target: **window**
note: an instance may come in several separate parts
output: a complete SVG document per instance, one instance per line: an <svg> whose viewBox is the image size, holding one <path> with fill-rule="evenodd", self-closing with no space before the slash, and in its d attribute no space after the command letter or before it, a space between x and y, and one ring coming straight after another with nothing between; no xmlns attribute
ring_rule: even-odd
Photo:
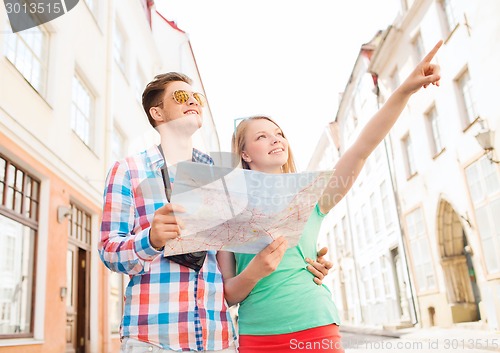
<svg viewBox="0 0 500 353"><path fill-rule="evenodd" d="M373 228L375 232L376 233L380 232L381 228L380 227L380 223L378 211L378 206L375 193L370 194L370 206L372 215L373 227Z"/></svg>
<svg viewBox="0 0 500 353"><path fill-rule="evenodd" d="M483 158L466 169L466 176L469 187L471 197L475 211L478 230L482 245L486 266L489 273L496 273L500 272L500 259L497 257L500 252L500 220L498 216L500 213L500 174L496 165L491 163L487 158Z"/></svg>
<svg viewBox="0 0 500 353"><path fill-rule="evenodd" d="M386 257L381 255L380 260L380 270L382 278L383 288L383 295L388 296L390 296L391 292L390 283L391 279L389 275L388 265L388 261Z"/></svg>
<svg viewBox="0 0 500 353"><path fill-rule="evenodd" d="M376 262L371 262L370 265L370 269L372 281L372 284L374 292L374 299L380 299L381 297L380 275L380 273Z"/></svg>
<svg viewBox="0 0 500 353"><path fill-rule="evenodd" d="M463 117L464 115L466 125L470 124L476 119L478 115L476 111L475 102L472 85L468 69L465 72L456 79L456 83L459 91L462 108L464 112Z"/></svg>
<svg viewBox="0 0 500 353"><path fill-rule="evenodd" d="M391 90L394 91L399 87L400 83L399 75L397 66L395 67L391 74L389 78L389 82Z"/></svg>
<svg viewBox="0 0 500 353"><path fill-rule="evenodd" d="M335 240L335 245L336 255L337 259L340 259L342 256L342 246L343 248L341 241L339 237L338 226L336 225L334 225L333 230L333 236Z"/></svg>
<svg viewBox="0 0 500 353"><path fill-rule="evenodd" d="M413 52L415 65L417 65L423 58L425 54L424 46L423 43L422 38L420 33L418 33L414 38L412 44L413 48Z"/></svg>
<svg viewBox="0 0 500 353"><path fill-rule="evenodd" d="M341 220L343 237L346 251L348 255L349 254L353 252L352 251L351 240L349 235L347 221L346 216L343 216Z"/></svg>
<svg viewBox="0 0 500 353"><path fill-rule="evenodd" d="M409 134L402 139L403 151L406 164L406 168L408 177L409 178L416 174L416 169L413 151L411 138Z"/></svg>
<svg viewBox="0 0 500 353"><path fill-rule="evenodd" d="M117 64L121 70L125 75L126 71L126 38L124 33L121 27L117 21L115 28L114 36L113 41L113 53L114 59Z"/></svg>
<svg viewBox="0 0 500 353"><path fill-rule="evenodd" d="M357 122L356 118L352 110L349 110L347 114L345 126L345 133L347 137L347 139L350 139L354 132L356 128Z"/></svg>
<svg viewBox="0 0 500 353"><path fill-rule="evenodd" d="M421 208L417 208L406 216L407 231L409 240L413 263L414 271L416 275L417 282L417 286L420 292L434 289L436 285L434 271L432 263L430 248L424 222L422 210Z"/></svg>
<svg viewBox="0 0 500 353"><path fill-rule="evenodd" d="M33 319L32 315L34 308L34 282L35 264L33 260L35 255L38 226L39 194L40 182L32 176L12 163L0 154L0 230L0 241L1 245L0 250L0 297L0 337L4 338L13 337L31 337L33 333Z"/></svg>
<svg viewBox="0 0 500 353"><path fill-rule="evenodd" d="M360 248L364 248L365 246L365 238L363 234L362 224L360 218L359 214L357 211L354 216L355 217L355 221L356 233L355 235L357 239L357 243L358 243Z"/></svg>
<svg viewBox="0 0 500 353"><path fill-rule="evenodd" d="M352 105L351 103L352 108L354 123L354 127L357 127L358 123L358 117L361 116L363 110L364 100L362 92L362 81L359 81L356 86L354 91L352 94Z"/></svg>
<svg viewBox="0 0 500 353"><path fill-rule="evenodd" d="M457 0L442 0L441 3L445 16L446 27L449 33L453 31L458 24L459 23L458 16L458 10L456 7Z"/></svg>
<svg viewBox="0 0 500 353"><path fill-rule="evenodd" d="M380 185L380 194L381 196L382 208L384 216L384 220L386 228L388 228L392 223L391 215L390 210L390 204L387 186L385 179Z"/></svg>
<svg viewBox="0 0 500 353"><path fill-rule="evenodd" d="M94 103L94 99L89 90L78 76L73 76L72 93L72 102L71 123L71 127L73 130L87 146L92 147L91 130L92 132L92 122Z"/></svg>
<svg viewBox="0 0 500 353"><path fill-rule="evenodd" d="M365 237L367 244L370 244L372 241L372 230L369 224L368 219L368 215L367 208L365 204L364 203L361 207L361 215L364 229L365 233Z"/></svg>
<svg viewBox="0 0 500 353"><path fill-rule="evenodd" d="M47 64L49 36L42 26L37 26L26 30L15 33L8 32L5 36L6 41L5 54L7 58L17 69L31 85L37 91L43 96L46 94L46 90Z"/></svg>
<svg viewBox="0 0 500 353"><path fill-rule="evenodd" d="M426 119L428 128L432 137L431 142L431 151L433 156L435 156L441 152L444 148L441 133L440 122L435 105L426 113Z"/></svg>
<svg viewBox="0 0 500 353"><path fill-rule="evenodd" d="M70 203L71 212L71 216L68 223L69 230L69 234L71 238L81 245L91 246L91 215L86 212L74 204Z"/></svg>
<svg viewBox="0 0 500 353"><path fill-rule="evenodd" d="M368 268L365 266L364 265L361 269L362 284L364 289L364 297L367 302L369 299L370 301L372 292L370 286L371 281L369 280L370 276L369 278Z"/></svg>

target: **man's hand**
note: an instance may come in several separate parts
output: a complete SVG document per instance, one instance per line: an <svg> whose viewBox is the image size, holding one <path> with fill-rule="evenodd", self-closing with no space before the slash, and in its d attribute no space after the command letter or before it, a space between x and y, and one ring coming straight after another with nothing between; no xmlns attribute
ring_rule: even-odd
<svg viewBox="0 0 500 353"><path fill-rule="evenodd" d="M305 259L309 266L307 266L308 271L312 273L315 276L313 280L317 285L321 285L325 276L328 275L329 270L333 267L333 263L325 259L324 257L329 249L326 247L324 247L317 252L317 257L316 261L312 261L311 259L307 258Z"/></svg>
<svg viewBox="0 0 500 353"><path fill-rule="evenodd" d="M184 228L184 224L181 219L177 218L173 212L185 212L185 210L182 206L169 203L156 210L154 214L149 236L151 245L155 248L162 248L168 240L177 238L180 234L182 229Z"/></svg>

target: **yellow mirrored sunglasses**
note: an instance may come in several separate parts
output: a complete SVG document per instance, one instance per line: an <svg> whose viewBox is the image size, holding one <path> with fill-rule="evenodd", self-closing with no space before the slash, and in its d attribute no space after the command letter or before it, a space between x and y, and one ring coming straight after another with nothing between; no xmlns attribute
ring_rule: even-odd
<svg viewBox="0 0 500 353"><path fill-rule="evenodd" d="M175 102L179 104L183 104L187 102L189 99L191 95L195 98L199 105L203 107L206 103L206 99L204 95L200 93L196 92L191 93L187 91L183 90L175 90L172 95Z"/></svg>

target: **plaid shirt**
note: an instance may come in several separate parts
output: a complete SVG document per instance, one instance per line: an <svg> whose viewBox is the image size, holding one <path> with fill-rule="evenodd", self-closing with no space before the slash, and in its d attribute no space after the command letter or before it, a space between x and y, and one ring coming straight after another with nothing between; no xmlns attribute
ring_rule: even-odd
<svg viewBox="0 0 500 353"><path fill-rule="evenodd" d="M147 184L162 185L161 168L165 164L157 145L153 147L137 155L115 163L108 174L104 196L104 204L99 253L104 264L113 271L129 275L130 281L126 289L124 312L121 327L121 336L132 338L158 345L165 349L180 351L222 350L228 347L236 337L224 295L222 277L216 262L216 251L209 251L202 268L198 273L186 267L170 261L152 247L149 241L149 232L155 210L167 202L163 187L160 192L145 192ZM211 157L193 148L193 161L202 163L213 164Z"/></svg>

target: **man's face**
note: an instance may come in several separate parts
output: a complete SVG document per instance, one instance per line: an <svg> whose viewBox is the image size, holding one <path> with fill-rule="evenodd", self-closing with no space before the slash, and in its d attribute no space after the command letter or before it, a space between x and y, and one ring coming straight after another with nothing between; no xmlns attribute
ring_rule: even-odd
<svg viewBox="0 0 500 353"><path fill-rule="evenodd" d="M202 125L203 109L199 101L195 98L192 86L185 82L181 81L167 82L164 94L162 98L162 104L156 107L159 111L163 122L159 122L158 124L169 123L176 126L189 127L195 128L195 130L199 129ZM175 99L174 96L174 92L178 92L175 96Z"/></svg>

